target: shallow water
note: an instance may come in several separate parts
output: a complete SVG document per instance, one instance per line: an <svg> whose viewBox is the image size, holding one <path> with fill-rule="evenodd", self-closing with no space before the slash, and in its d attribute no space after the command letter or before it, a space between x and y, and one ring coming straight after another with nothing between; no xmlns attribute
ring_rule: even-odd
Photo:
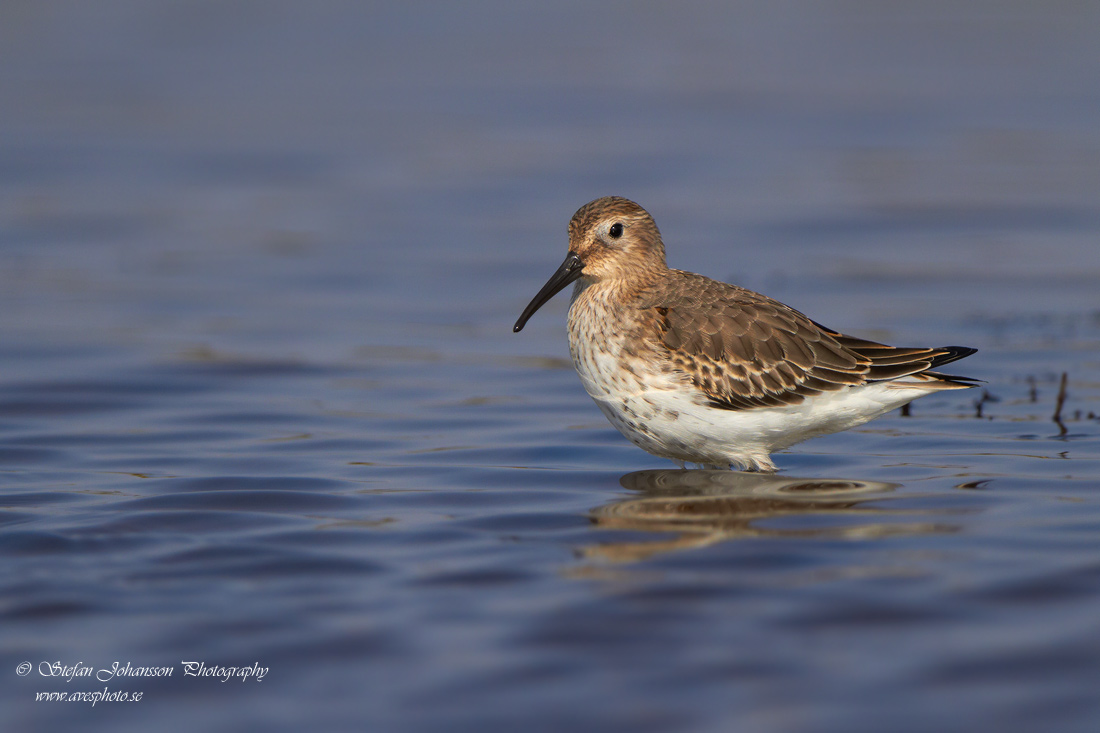
<svg viewBox="0 0 1100 733"><path fill-rule="evenodd" d="M3 730L500 729L749 730L1093 730L1100 714L1100 248L1100 99L1096 9L1079 5L1042 13L1009 3L911 11L875 3L763 5L753 10L536 4L412 7L112 3L6 8L0 50L0 476L0 644L5 662ZM952 370L985 380L982 389L934 395L853 431L808 442L776 456L778 476L680 470L635 448L610 427L582 390L567 358L562 295L513 336L514 318L564 256L567 217L586 200L612 192L637 198L661 224L672 265L765 291L836 329L901 344L968 344L981 350ZM119 664L174 667L172 677L90 678L46 675L53 663L99 670ZM141 691L140 702L35 702L36 692ZM184 662L267 669L261 681L185 676ZM1053 421L1061 374L1069 377L1060 423Z"/></svg>

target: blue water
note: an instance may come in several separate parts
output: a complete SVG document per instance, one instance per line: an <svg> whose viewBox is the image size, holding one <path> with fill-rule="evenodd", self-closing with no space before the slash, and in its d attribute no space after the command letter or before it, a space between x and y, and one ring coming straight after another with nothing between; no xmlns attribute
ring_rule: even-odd
<svg viewBox="0 0 1100 733"><path fill-rule="evenodd" d="M871 3L736 6L539 3L415 5L110 3L13 4L0 12L0 692L2 730L653 730L760 731L1095 730L1100 721L1100 162L1100 12L1085 4L1045 9L998 1L954 8ZM986 381L979 389L935 395L855 430L805 443L777 455L778 476L680 470L629 445L586 397L567 358L563 294L514 336L511 323L564 256L567 219L584 202L607 193L634 197L657 217L672 265L765 291L839 330L903 345L966 344L981 350L952 370ZM115 664L173 668L172 677L51 677L52 664L97 671ZM139 701L36 701L37 692L141 692ZM266 671L261 679L186 676L183 662ZM1062 373L1069 377L1060 423L1053 420Z"/></svg>

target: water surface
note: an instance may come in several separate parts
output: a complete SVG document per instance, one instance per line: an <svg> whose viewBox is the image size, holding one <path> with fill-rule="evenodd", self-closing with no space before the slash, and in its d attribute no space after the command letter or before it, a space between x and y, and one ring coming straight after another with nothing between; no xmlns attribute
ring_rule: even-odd
<svg viewBox="0 0 1100 733"><path fill-rule="evenodd" d="M1078 5L1038 10L1005 1L949 10L864 3L680 7L525 3L398 7L116 2L9 6L0 25L0 458L0 637L4 730L563 730L1092 730L1100 717L1100 298L1100 101L1096 10ZM776 456L778 476L680 470L629 445L588 400L568 361L562 295L513 336L510 324L564 256L567 218L585 201L612 193L638 199L662 226L671 264L762 290L843 331L904 345L968 344L981 350L954 371L986 380L981 389L935 395L855 430L802 444ZM173 666L173 677L97 680L42 676L40 664ZM37 691L142 691L140 702L34 702ZM182 662L267 669L262 680L184 677ZM1053 421L1061 374L1069 377L1060 423Z"/></svg>

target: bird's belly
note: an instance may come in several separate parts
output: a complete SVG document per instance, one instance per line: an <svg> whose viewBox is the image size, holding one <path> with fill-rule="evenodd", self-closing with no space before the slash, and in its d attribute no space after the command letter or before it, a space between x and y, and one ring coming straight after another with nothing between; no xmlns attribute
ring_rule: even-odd
<svg viewBox="0 0 1100 733"><path fill-rule="evenodd" d="M631 329L623 328L617 333L603 325L621 320L597 309L589 301L579 302L583 290L576 292L569 316L570 353L585 389L613 425L636 445L655 455L679 461L715 465L737 464L751 468L772 469L768 454L810 438L855 427L927 392L922 389L882 383L865 384L810 396L795 405L731 410L714 407L684 373L673 368L661 355L639 339L630 340Z"/></svg>
<svg viewBox="0 0 1100 733"><path fill-rule="evenodd" d="M573 345L571 351L576 369L586 390L614 427L641 448L656 455L682 461L729 464L720 452L713 450L718 444L724 431L707 418L707 413L716 411L706 406L704 397L685 376L663 367L658 361L640 359L624 354L613 341L602 348L593 348L590 343Z"/></svg>
<svg viewBox="0 0 1100 733"><path fill-rule="evenodd" d="M674 372L645 367L606 350L574 349L574 362L585 388L611 423L630 440L649 453L679 461L718 465L739 464L751 467L769 467L768 454L808 439L858 426L924 393L882 384L864 385L811 396L798 405L734 410L713 407L688 379Z"/></svg>

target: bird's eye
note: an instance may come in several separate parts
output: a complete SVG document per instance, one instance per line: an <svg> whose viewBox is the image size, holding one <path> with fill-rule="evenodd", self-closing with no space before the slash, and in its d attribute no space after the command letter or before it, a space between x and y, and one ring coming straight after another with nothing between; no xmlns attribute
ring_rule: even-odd
<svg viewBox="0 0 1100 733"><path fill-rule="evenodd" d="M609 235L613 238L620 238L623 233L623 227L622 223L616 222L609 227Z"/></svg>

